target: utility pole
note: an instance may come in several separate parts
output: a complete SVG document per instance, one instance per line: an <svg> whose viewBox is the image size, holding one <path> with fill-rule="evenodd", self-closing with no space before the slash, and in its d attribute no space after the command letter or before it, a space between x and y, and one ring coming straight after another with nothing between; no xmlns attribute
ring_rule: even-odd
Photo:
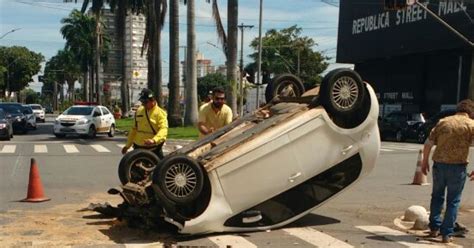
<svg viewBox="0 0 474 248"><path fill-rule="evenodd" d="M259 101L259 89L262 82L261 77L261 70L262 50L262 29L263 9L263 0L260 0L259 15L259 36L258 54L257 67L258 65L257 76L257 82L256 99L257 103L256 106L257 110L260 106Z"/></svg>
<svg viewBox="0 0 474 248"><path fill-rule="evenodd" d="M239 113L240 117L243 117L243 99L244 95L243 78L244 67L243 60L243 52L244 34L244 30L245 28L249 28L250 29L254 27L253 25L244 25L243 23L240 25L238 25L238 29L239 27L241 31L241 42L240 61L240 78L239 76L240 82L240 96L238 108Z"/></svg>

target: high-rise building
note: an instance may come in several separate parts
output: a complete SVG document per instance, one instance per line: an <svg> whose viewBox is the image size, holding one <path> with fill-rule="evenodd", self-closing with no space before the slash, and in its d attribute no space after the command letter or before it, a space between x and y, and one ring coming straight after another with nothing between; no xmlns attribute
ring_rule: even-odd
<svg viewBox="0 0 474 248"><path fill-rule="evenodd" d="M138 95L142 89L147 87L147 64L146 53L141 57L141 49L144 39L146 23L144 15L135 15L131 14L127 15L123 32L118 32L115 20L115 15L109 10L104 10L102 18L105 26L104 30L108 35L110 39L110 45L108 55L108 61L103 67L102 79L104 83L103 91L110 97L112 103L120 98L120 85L124 79L129 89L129 100L132 105L138 101ZM124 37L118 37L118 33L123 33ZM125 61L125 67L123 64L123 58ZM125 44L121 45L123 41Z"/></svg>

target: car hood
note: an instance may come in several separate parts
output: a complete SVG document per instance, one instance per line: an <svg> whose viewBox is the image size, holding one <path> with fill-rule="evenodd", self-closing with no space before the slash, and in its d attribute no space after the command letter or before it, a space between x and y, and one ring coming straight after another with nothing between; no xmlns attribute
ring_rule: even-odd
<svg viewBox="0 0 474 248"><path fill-rule="evenodd" d="M33 113L42 113L45 111L41 110L33 110Z"/></svg>
<svg viewBox="0 0 474 248"><path fill-rule="evenodd" d="M66 121L77 121L77 120L86 118L89 116L83 115L59 115L58 118L59 120Z"/></svg>
<svg viewBox="0 0 474 248"><path fill-rule="evenodd" d="M24 117L25 115L21 113L10 113L12 119L13 118L20 117Z"/></svg>

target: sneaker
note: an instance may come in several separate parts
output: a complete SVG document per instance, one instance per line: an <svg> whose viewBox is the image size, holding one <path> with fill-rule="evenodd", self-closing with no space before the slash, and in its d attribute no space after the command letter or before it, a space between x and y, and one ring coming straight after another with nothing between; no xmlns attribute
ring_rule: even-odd
<svg viewBox="0 0 474 248"><path fill-rule="evenodd" d="M453 241L452 237L448 236L443 236L442 239L442 243L449 243L453 242Z"/></svg>
<svg viewBox="0 0 474 248"><path fill-rule="evenodd" d="M438 237L440 233L439 234L439 230L431 230L429 234L428 235L429 238L434 238Z"/></svg>

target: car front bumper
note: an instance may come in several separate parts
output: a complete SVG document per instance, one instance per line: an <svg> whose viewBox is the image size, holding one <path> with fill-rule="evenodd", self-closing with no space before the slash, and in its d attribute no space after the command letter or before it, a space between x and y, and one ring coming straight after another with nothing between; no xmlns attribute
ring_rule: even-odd
<svg viewBox="0 0 474 248"><path fill-rule="evenodd" d="M65 126L61 124L55 124L53 130L55 135L56 134L88 134L90 124L84 124L78 125L80 124L75 124L71 126Z"/></svg>

